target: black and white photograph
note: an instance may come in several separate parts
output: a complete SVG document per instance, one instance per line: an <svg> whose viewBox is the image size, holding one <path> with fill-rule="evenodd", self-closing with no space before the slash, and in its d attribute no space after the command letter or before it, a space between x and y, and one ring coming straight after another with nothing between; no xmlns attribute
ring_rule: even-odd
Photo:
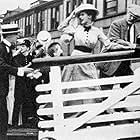
<svg viewBox="0 0 140 140"><path fill-rule="evenodd" d="M0 0L0 140L140 140L140 0Z"/></svg>

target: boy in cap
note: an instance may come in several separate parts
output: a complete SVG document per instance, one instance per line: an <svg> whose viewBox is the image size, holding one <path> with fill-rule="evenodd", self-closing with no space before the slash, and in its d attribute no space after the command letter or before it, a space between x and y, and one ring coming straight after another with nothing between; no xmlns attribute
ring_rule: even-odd
<svg viewBox="0 0 140 140"><path fill-rule="evenodd" d="M21 110L22 118L22 124L23 126L26 122L27 111L26 113L24 113L27 109L24 107L27 101L26 98L27 95L32 94L29 90L31 87L29 87L30 85L30 79L25 76L23 77L16 76L15 84L15 88L14 92L15 90L14 97L15 97L13 113L12 119L12 123L13 127L18 127L19 125L19 115L21 108L22 105L22 112ZM20 53L13 58L14 62L17 67L23 67L31 63L32 59L32 56L30 54L30 49L31 43L29 39L24 39L22 42L22 43L17 46L18 50L20 50ZM31 95L30 95L30 96L34 97ZM28 109L30 109L29 107Z"/></svg>
<svg viewBox="0 0 140 140"><path fill-rule="evenodd" d="M8 120L8 116L7 105L6 98L8 94L9 88L9 74L12 75L25 76L23 75L32 72L33 69L31 68L26 67L28 66L22 67L15 67L12 60L12 49L16 46L12 45L15 44L19 36L18 34L19 34L21 30L19 30L19 28L17 24L6 24L1 26L1 33L3 37L3 39L1 43L0 44L0 80L0 140L6 140L7 138L7 132Z"/></svg>
<svg viewBox="0 0 140 140"><path fill-rule="evenodd" d="M124 18L113 21L109 29L108 36L110 39L112 41L127 47L129 46L133 46L131 47L134 48L136 47L136 36L138 35L140 31L140 27L139 23L135 23L140 19L140 6L136 5L132 4L134 5L130 5L127 10L127 14ZM120 76L133 75L133 72L130 66L130 61L119 61L115 62L106 62L104 66L105 67L104 69L100 69L100 77L102 78L116 76ZM113 85L104 85L103 84L102 89L112 89L113 87ZM123 83L119 85L121 86L119 87L123 88L127 85L129 84L127 83Z"/></svg>

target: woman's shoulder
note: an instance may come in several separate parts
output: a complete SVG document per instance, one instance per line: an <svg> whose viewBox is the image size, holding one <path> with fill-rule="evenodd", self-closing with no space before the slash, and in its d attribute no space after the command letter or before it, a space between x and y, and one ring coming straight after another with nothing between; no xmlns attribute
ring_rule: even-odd
<svg viewBox="0 0 140 140"><path fill-rule="evenodd" d="M92 30L97 33L101 33L102 32L102 28L96 27L97 26L92 26Z"/></svg>
<svg viewBox="0 0 140 140"><path fill-rule="evenodd" d="M99 31L100 29L100 28L96 26L92 26L92 29Z"/></svg>

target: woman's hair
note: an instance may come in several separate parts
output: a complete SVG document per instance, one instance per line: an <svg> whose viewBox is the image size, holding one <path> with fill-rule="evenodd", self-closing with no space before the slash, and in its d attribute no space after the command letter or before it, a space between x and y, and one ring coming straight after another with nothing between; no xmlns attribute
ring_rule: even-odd
<svg viewBox="0 0 140 140"><path fill-rule="evenodd" d="M92 15L90 16L92 16L91 20L94 21L95 21L97 13L95 11L91 10L85 10L81 11L78 15L79 18L81 12L83 12L87 13L88 16Z"/></svg>

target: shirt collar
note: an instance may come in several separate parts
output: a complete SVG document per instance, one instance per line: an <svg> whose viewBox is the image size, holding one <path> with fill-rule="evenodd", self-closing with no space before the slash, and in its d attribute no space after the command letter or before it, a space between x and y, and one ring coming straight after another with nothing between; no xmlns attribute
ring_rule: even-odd
<svg viewBox="0 0 140 140"><path fill-rule="evenodd" d="M11 44L8 40L4 39L3 40L4 44L6 44L6 49L9 54L10 51L9 46L10 48Z"/></svg>

